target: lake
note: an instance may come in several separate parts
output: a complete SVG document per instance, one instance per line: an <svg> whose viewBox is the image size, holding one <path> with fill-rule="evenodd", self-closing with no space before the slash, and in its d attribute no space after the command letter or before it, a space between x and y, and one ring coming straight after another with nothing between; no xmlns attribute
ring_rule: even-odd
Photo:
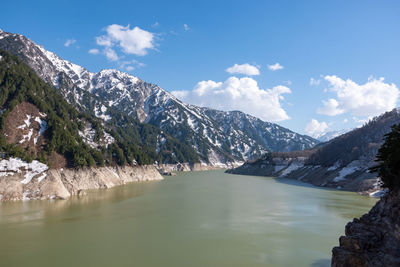
<svg viewBox="0 0 400 267"><path fill-rule="evenodd" d="M353 193L322 189L291 180L262 177L226 174L222 171L182 172L176 176L166 177L164 181L135 183L110 189L92 191L83 197L74 197L68 200L29 201L9 203L0 203L0 266L198 266L330 266L331 249L338 244L339 235L343 235L346 223L368 211L378 200Z"/></svg>

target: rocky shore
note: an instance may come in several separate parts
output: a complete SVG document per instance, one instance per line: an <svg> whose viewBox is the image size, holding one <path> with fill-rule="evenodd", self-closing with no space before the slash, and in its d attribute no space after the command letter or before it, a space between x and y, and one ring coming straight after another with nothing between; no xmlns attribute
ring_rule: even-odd
<svg viewBox="0 0 400 267"><path fill-rule="evenodd" d="M24 183L26 174L22 172L0 177L0 201L39 199L65 199L73 195L83 194L85 190L95 189L108 188L132 182L162 180L163 178L155 167L151 165L146 165L142 166L105 167L74 169L48 169L44 178L32 178L29 182Z"/></svg>
<svg viewBox="0 0 400 267"><path fill-rule="evenodd" d="M400 266L400 189L390 193L377 202L375 206L371 209L369 213L364 215L359 219L355 219L346 225L345 231L345 235L339 238L340 245L332 250L332 267L353 266L365 267L374 266Z"/></svg>
<svg viewBox="0 0 400 267"><path fill-rule="evenodd" d="M380 194L381 190L379 180L376 173L369 172L369 167L371 167L371 161L356 160L345 166L341 166L338 164L326 167L318 165L306 165L307 157L294 157L292 158L278 157L272 158L263 158L253 161L248 161L239 167L227 170L226 173L237 174L262 176L279 177L298 180L318 186L357 192L373 195Z"/></svg>

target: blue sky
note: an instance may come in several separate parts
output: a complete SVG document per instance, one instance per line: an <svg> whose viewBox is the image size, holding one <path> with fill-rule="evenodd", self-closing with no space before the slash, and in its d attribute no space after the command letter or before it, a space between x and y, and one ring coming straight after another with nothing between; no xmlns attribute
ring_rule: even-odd
<svg viewBox="0 0 400 267"><path fill-rule="evenodd" d="M60 56L95 72L105 68L117 68L131 73L148 82L155 83L191 103L223 109L239 109L296 131L316 136L330 130L352 128L362 124L364 120L399 105L400 67L400 1L194 1L115 1L29 1L14 3L7 1L3 3L0 24L2 30L25 35ZM284 68L272 71L267 67L277 63ZM112 45L99 45L100 40L112 41ZM240 65L230 69L232 73L225 71L236 64ZM107 57L105 51L116 53ZM255 75L254 68L258 69L259 75Z"/></svg>

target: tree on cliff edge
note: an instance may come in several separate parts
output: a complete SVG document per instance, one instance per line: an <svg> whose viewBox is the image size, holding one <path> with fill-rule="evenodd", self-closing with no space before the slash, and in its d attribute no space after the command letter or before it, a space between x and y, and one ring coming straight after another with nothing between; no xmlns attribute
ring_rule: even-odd
<svg viewBox="0 0 400 267"><path fill-rule="evenodd" d="M370 169L372 171L377 171L383 182L383 186L389 188L390 191L396 188L400 188L400 124L392 126L392 132L388 133L385 137L385 142L379 150L376 161L380 164Z"/></svg>

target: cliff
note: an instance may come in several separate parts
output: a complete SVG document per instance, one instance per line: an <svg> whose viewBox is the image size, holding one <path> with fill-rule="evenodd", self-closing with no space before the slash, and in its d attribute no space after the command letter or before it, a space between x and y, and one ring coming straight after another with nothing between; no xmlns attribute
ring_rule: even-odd
<svg viewBox="0 0 400 267"><path fill-rule="evenodd" d="M400 190L395 190L384 197L373 207L369 213L364 215L359 219L355 219L346 225L345 231L345 235L339 238L340 246L333 248L332 267L347 266L400 266Z"/></svg>
<svg viewBox="0 0 400 267"><path fill-rule="evenodd" d="M108 188L132 182L159 180L164 179L153 165L144 165L141 166L105 167L96 167L77 169L52 169L39 173L33 173L28 182L27 177L27 172L23 171L14 172L2 173L5 175L0 175L0 201L39 199L66 199L72 195L81 194L84 190L95 189Z"/></svg>

